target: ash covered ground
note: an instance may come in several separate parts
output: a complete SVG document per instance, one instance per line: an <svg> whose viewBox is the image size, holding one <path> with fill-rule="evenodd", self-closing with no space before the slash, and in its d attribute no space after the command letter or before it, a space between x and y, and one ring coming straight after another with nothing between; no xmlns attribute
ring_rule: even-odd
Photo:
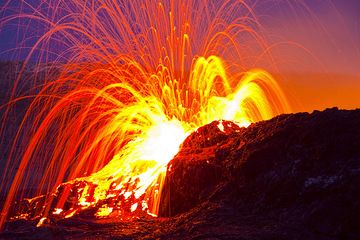
<svg viewBox="0 0 360 240"><path fill-rule="evenodd" d="M226 121L214 122L198 129L185 140L180 151L168 165L168 172L162 196L160 217L141 216L137 219L125 221L115 218L110 219L94 220L81 217L56 221L50 225L39 228L35 227L36 223L22 220L8 223L5 232L0 235L1 238L48 239L52 238L85 239L238 239L360 239L360 203L359 199L360 173L360 110L339 110L334 108L319 112L281 115L270 120L253 124L246 128L240 128L235 124Z"/></svg>

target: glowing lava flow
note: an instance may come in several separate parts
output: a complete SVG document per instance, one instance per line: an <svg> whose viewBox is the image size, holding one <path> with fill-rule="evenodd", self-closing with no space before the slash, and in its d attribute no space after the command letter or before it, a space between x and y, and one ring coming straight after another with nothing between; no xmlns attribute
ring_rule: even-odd
<svg viewBox="0 0 360 240"><path fill-rule="evenodd" d="M45 194L40 201L26 200L29 211L11 211L11 218L40 219L39 226L50 217L68 218L85 212L93 216L102 217L111 215L124 217L138 216L141 212L157 216L162 185L167 164L177 152L181 143L191 131L214 120L223 119L236 121L242 126L289 111L289 106L279 86L266 71L259 69L244 71L242 47L238 40L242 34L248 34L246 40L253 39L263 55L267 47L263 41L248 24L256 21L249 6L241 1L228 1L220 6L203 1L136 1L126 4L115 1L59 1L55 7L49 2L47 14L40 15L42 8L37 8L31 19L45 22L51 28L35 45L49 50L49 41L61 39L68 48L59 58L67 58L67 63L61 66L59 75L53 80L49 77L33 99L13 144L22 143L26 146L24 153L12 151L5 176L16 172L2 212L0 227L7 220L12 201L19 195L27 196L26 189L37 185L37 195ZM243 16L234 15L234 8L245 12ZM31 132L24 127L26 122L32 122ZM21 140L23 135L30 136L29 141Z"/></svg>

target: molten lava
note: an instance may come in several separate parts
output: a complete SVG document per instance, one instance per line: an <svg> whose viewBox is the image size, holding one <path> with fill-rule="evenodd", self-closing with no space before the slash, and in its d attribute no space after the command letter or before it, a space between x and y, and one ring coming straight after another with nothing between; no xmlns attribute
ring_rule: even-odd
<svg viewBox="0 0 360 240"><path fill-rule="evenodd" d="M39 189L35 195L44 195L38 200L26 200L27 210L15 208L10 214L12 218L40 219L38 226L46 222L48 218L69 218L76 215L86 214L94 217L117 216L122 218L135 217L142 213L156 216L159 208L159 201L167 164L176 154L187 135L198 128L215 120L223 119L235 121L242 127L290 110L285 97L277 83L265 70L249 68L244 72L242 46L239 42L241 34L246 34L246 40L253 39L262 55L267 47L264 40L248 25L249 21L256 21L249 6L241 1L230 1L220 5L203 1L136 1L126 4L116 1L82 1L72 0L49 4L47 14L39 15L40 7L34 14L34 19L50 24L50 29L35 45L48 49L50 40L63 39L69 50L61 56L67 60L54 80L50 74L30 105L14 142L14 146L21 141L23 134L30 137L24 152L17 153L14 148L8 163L6 175L16 172L2 212L0 226L5 223L12 201L19 196L29 198L27 189L35 185ZM243 16L234 16L232 9L241 8L247 13ZM25 127L25 122L31 122L33 127L30 132Z"/></svg>

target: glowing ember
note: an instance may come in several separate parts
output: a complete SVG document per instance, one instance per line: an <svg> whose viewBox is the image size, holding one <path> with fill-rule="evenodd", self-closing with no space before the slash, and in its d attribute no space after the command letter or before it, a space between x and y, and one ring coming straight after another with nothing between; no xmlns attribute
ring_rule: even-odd
<svg viewBox="0 0 360 240"><path fill-rule="evenodd" d="M51 213L55 215L56 215L60 214L63 210L60 208L55 208L53 212Z"/></svg>
<svg viewBox="0 0 360 240"><path fill-rule="evenodd" d="M42 226L47 219L46 217L42 217L39 221L37 225L36 226L38 227Z"/></svg>
<svg viewBox="0 0 360 240"><path fill-rule="evenodd" d="M107 216L111 214L113 210L113 208L111 207L109 207L105 205L106 206L104 206L100 208L99 209L96 213L95 216L100 217Z"/></svg>
<svg viewBox="0 0 360 240"><path fill-rule="evenodd" d="M245 23L255 18L247 5L241 1L205 6L206 1L131 1L125 4L114 1L60 1L48 3L50 12L35 18L52 25L44 39L39 39L38 45L52 39L63 39L71 57L61 56L68 60L60 69L60 74L53 82L48 79L33 101L24 120L32 122L33 130L19 128L19 134L30 134L31 139L26 146L16 173L2 213L0 227L5 223L10 206L18 192L35 184L39 190L38 194L52 193L44 196L44 204L33 218L40 217L39 226L49 217L69 218L93 208L97 209L94 217L104 217L109 215L136 216L142 212L156 217L167 164L178 151L181 144L188 134L203 125L219 119L234 120L242 126L289 111L289 106L279 86L265 70L255 69L244 72L241 50L243 46L238 42L241 33L254 40L255 49L260 47L262 55L267 47L263 40ZM244 10L247 17L236 16L228 9L239 8ZM38 172L42 179L32 182L23 180L30 179L32 172ZM20 138L15 138L14 146L20 142ZM72 17L62 19L65 14ZM18 155L12 152L12 158Z"/></svg>

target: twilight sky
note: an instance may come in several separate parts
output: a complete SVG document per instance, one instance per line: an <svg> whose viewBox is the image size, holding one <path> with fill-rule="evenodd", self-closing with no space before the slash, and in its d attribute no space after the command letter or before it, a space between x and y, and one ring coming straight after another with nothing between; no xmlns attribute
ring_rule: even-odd
<svg viewBox="0 0 360 240"><path fill-rule="evenodd" d="M272 49L279 64L280 71L291 71L302 72L307 71L316 72L320 71L340 73L345 73L360 75L360 26L360 0L355 0L269 0L265 1L247 1L251 5L255 4L255 11L265 31L270 42L277 44ZM0 60L6 60L12 58L16 48L18 39L17 37L18 33L16 23L13 23L4 27L0 25ZM20 0L11 1L6 7L7 11L0 11L0 18L2 19L14 11L19 5ZM41 0L26 0L31 4L35 5ZM1 0L0 7L1 9L8 0Z"/></svg>
<svg viewBox="0 0 360 240"><path fill-rule="evenodd" d="M279 65L280 69L296 71L304 71L319 72L322 68L324 72L339 73L344 73L360 75L360 1L356 0L308 0L306 1L281 1L277 4L265 4L260 13L266 32L271 36L272 42L293 42L293 44L285 44L275 48L274 51L280 59L285 59ZM285 2L289 2L294 6L290 7ZM310 54L308 54L301 48L305 48Z"/></svg>
<svg viewBox="0 0 360 240"><path fill-rule="evenodd" d="M276 46L271 50L275 57L280 74L274 75L286 93L293 107L294 112L303 111L321 110L328 107L336 106L340 108L351 109L360 107L360 1L356 0L315 0L297 1L281 1L277 4L265 4L258 13L261 17L261 21L272 43L285 42ZM286 2L290 2L294 8L286 7Z"/></svg>
<svg viewBox="0 0 360 240"><path fill-rule="evenodd" d="M249 5L254 6L254 10L261 24L266 37L272 46L271 51L277 64L280 75L277 79L294 101L294 111L309 111L313 109L322 109L326 107L337 106L344 108L353 108L360 107L360 0L248 0ZM12 14L22 0L0 0L0 60L12 60L18 51L16 48L19 37L18 26L15 22L5 26L1 24L3 18ZM36 5L40 0L25 0L29 3ZM9 3L4 11L5 2ZM25 54L21 54L20 59L24 58ZM26 53L26 49L22 52Z"/></svg>

